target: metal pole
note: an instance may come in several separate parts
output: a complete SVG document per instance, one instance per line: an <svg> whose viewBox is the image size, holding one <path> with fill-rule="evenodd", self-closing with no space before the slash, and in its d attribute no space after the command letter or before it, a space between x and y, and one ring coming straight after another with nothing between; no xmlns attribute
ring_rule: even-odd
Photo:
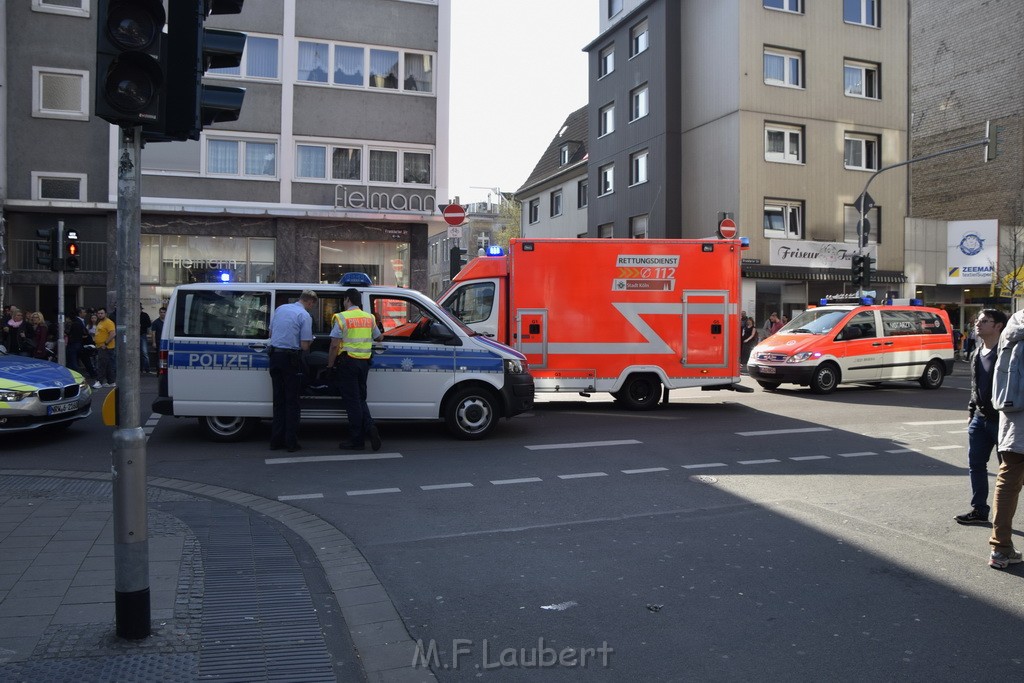
<svg viewBox="0 0 1024 683"><path fill-rule="evenodd" d="M58 363L62 366L66 365L66 344L64 331L65 315L64 268L61 268L58 272L58 280L57 284L58 294L57 327L57 343ZM64 221L58 221L58 245L63 252L64 247ZM58 257L63 258L63 253L59 255L54 255L54 259Z"/></svg>
<svg viewBox="0 0 1024 683"><path fill-rule="evenodd" d="M115 289L118 303L116 327L117 421L112 454L116 632L119 637L131 640L141 639L151 635L146 488L146 458L145 435L141 426L138 400L140 385L139 373L140 363L140 258L141 202L139 167L141 148L141 126L121 128L119 144Z"/></svg>

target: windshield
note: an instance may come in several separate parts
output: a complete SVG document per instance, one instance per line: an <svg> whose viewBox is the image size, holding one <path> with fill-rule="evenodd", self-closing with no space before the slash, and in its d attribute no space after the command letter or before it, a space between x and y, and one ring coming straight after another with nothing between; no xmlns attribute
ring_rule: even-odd
<svg viewBox="0 0 1024 683"><path fill-rule="evenodd" d="M780 330L780 334L786 333L797 334L803 333L808 334L820 335L829 333L838 323L846 317L850 309L838 309L822 307L807 310L797 316Z"/></svg>

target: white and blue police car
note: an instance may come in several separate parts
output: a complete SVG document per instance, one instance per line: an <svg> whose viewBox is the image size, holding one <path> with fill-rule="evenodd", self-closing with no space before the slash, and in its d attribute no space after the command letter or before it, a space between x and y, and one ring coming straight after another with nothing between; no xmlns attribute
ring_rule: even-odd
<svg viewBox="0 0 1024 683"><path fill-rule="evenodd" d="M8 355L0 345L0 433L29 431L46 427L63 428L78 420L86 418L91 414L92 390L82 375L54 362L15 355Z"/></svg>

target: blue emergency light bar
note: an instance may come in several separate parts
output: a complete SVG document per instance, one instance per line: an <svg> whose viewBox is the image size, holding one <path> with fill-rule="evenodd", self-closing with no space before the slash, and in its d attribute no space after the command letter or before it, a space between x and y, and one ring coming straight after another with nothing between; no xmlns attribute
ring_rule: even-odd
<svg viewBox="0 0 1024 683"><path fill-rule="evenodd" d="M503 248L499 245L489 245L486 249L486 256L493 257L497 257L504 256L504 252Z"/></svg>
<svg viewBox="0 0 1024 683"><path fill-rule="evenodd" d="M366 273L358 272L351 272L342 275L338 282L339 285L344 286L355 287L359 286L366 287L372 286L372 281Z"/></svg>

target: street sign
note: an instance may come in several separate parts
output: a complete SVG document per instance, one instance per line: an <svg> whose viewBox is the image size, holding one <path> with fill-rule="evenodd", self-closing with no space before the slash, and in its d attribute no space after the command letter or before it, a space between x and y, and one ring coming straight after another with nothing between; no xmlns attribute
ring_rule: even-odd
<svg viewBox="0 0 1024 683"><path fill-rule="evenodd" d="M867 214L875 205L875 200L866 191L854 201L854 207L859 214Z"/></svg>
<svg viewBox="0 0 1024 683"><path fill-rule="evenodd" d="M719 224L718 231L721 238L726 239L734 239L738 233L738 229L734 220L730 218L723 218Z"/></svg>
<svg viewBox="0 0 1024 683"><path fill-rule="evenodd" d="M458 226L465 222L466 215L466 211L461 205L455 204L449 204L443 208L442 213L444 220L451 226Z"/></svg>
<svg viewBox="0 0 1024 683"><path fill-rule="evenodd" d="M447 229L447 234L450 239L461 240L463 231L462 226L455 226L449 225Z"/></svg>

